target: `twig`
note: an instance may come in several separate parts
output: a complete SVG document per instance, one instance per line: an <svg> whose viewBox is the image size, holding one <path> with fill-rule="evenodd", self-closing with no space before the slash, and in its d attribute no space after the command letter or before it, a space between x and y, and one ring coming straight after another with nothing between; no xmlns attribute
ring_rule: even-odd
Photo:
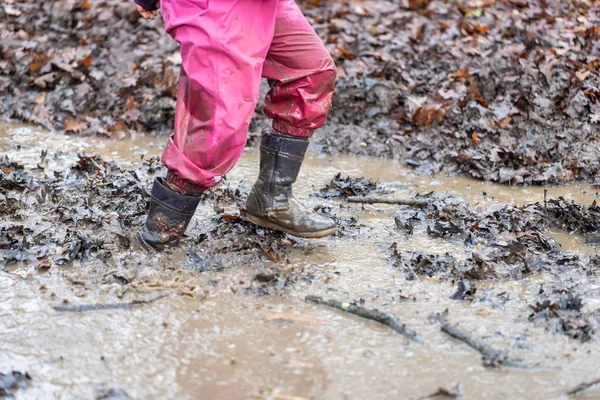
<svg viewBox="0 0 600 400"><path fill-rule="evenodd" d="M497 367L501 365L503 366L527 369L535 368L535 366L526 365L517 360L508 359L508 353L506 350L500 351L495 350L484 342L470 336L465 332L461 330L457 327L445 321L441 321L441 330L445 333L465 343L482 354L482 360L485 366Z"/></svg>
<svg viewBox="0 0 600 400"><path fill-rule="evenodd" d="M310 295L306 296L305 300L317 304L322 304L334 308L368 319L373 320L382 324L386 325L395 331L406 337L420 344L421 342L417 337L417 333L411 330L398 320L395 316L375 310L368 309L348 303Z"/></svg>
<svg viewBox="0 0 600 400"><path fill-rule="evenodd" d="M568 390L567 395L572 395L582 391L588 389L588 388L600 383L600 378L593 381L588 382L584 382L578 385L569 391Z"/></svg>
<svg viewBox="0 0 600 400"><path fill-rule="evenodd" d="M379 197L349 197L346 201L351 203L374 204L383 204L404 205L421 208L425 207L430 203L426 200L414 199L399 199Z"/></svg>
<svg viewBox="0 0 600 400"><path fill-rule="evenodd" d="M544 212L546 220L546 222L548 221L547 208L547 189L544 189Z"/></svg>
<svg viewBox="0 0 600 400"><path fill-rule="evenodd" d="M153 303L162 298L166 297L168 295L164 294L149 300L135 300L130 302L120 303L96 304L63 305L58 305L53 307L56 311L71 312L83 312L90 311L103 310L124 309L129 310L133 308L133 306L138 305L144 304L148 305Z"/></svg>

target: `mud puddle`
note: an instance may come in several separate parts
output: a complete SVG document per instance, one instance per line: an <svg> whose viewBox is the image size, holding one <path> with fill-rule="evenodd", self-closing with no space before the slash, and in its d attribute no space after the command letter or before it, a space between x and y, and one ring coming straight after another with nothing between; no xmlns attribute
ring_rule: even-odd
<svg viewBox="0 0 600 400"><path fill-rule="evenodd" d="M321 241L299 240L286 251L286 260L277 262L266 257L231 257L232 267L202 272L183 267L186 248L199 252L193 241L215 220L215 203L206 200L200 207L183 250L152 256L132 250L114 254L108 262L76 260L68 266L35 267L32 263L13 263L10 272L0 272L0 319L4 332L0 345L0 373L12 370L28 371L33 380L16 394L19 399L84 398L129 398L226 399L362 399L419 398L459 383L464 398L484 399L529 398L567 398L564 393L581 382L595 379L600 358L597 339L583 343L549 332L529 320L531 304L535 304L540 292L558 286L576 288L584 303L584 312L600 307L596 277L572 272L565 281L545 272L536 272L520 280L478 281L473 301L450 300L456 289L456 281L424 276L412 281L390 262L390 245L395 242L403 250L441 255L448 253L458 260L469 258L471 251L463 241L432 236L418 226L411 237L398 230L393 218L399 206L347 204L343 199L323 199L318 191L337 174L376 179L389 197L412 198L417 193L446 192L482 209L501 202L521 205L544 201L544 187L506 187L463 178L422 175L390 161L356 157L334 157L310 153L295 192L307 205L330 207L340 220L357 219L346 233ZM98 154L121 165L134 165L160 154L163 139L143 137L115 142L59 136L24 126L4 126L0 140L1 152L33 169L40 161L40 153L47 149L45 174L77 162L77 153ZM484 368L478 353L462 343L446 337L428 317L448 309L451 323L538 368L526 370ZM424 344L408 344L404 338L386 327L303 301L308 293L361 304L392 313L418 333ZM152 304L131 309L66 313L57 312L51 307L58 304L111 303L152 298L162 293L169 296ZM248 190L257 172L257 150L248 149L225 183L233 189ZM300 279L280 290L262 291L256 274L289 266L300 272ZM547 200L561 196L589 205L597 198L596 190L585 184L547 188ZM593 247L585 246L582 237L557 230L549 233L568 251L587 255L596 254ZM19 223L44 224L44 218L29 216ZM232 202L219 202L228 214L237 212ZM584 395L600 397L600 388L590 388ZM149 187L151 173L143 177ZM2 227L15 221L2 221Z"/></svg>

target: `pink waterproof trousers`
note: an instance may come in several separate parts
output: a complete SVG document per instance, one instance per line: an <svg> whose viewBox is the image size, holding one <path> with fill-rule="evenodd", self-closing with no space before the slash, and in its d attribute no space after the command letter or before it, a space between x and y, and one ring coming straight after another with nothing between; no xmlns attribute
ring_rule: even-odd
<svg viewBox="0 0 600 400"><path fill-rule="evenodd" d="M174 130L162 157L163 162L169 170L168 180L188 192L215 186L236 163L245 147L249 125L258 99L261 76L268 78L271 88L265 99L264 113L273 120L273 127L278 133L309 138L315 129L324 124L329 110L334 89L336 69L330 54L293 0L161 0L161 7L167 32L181 45L182 67L179 83Z"/></svg>

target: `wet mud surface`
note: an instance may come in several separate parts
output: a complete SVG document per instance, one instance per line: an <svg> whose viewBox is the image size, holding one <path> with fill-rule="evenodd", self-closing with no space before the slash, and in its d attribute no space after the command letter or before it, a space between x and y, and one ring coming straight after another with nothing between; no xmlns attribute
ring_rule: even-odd
<svg viewBox="0 0 600 400"><path fill-rule="evenodd" d="M300 1L302 9L331 52L338 67L337 93L330 116L331 124L321 130L315 141L323 153L380 156L401 160L405 165L431 172L456 172L480 179L514 184L527 183L539 184L568 182L579 179L595 183L599 168L600 77L599 70L600 6L591 0L548 1L526 0L473 1L407 0L393 2L377 0L357 1ZM31 0L0 4L0 114L76 135L124 136L132 131L169 134L173 118L175 89L180 62L176 45L162 30L160 18L153 22L143 21L128 0L96 1L64 0L41 3ZM253 140L259 127L267 123L258 105L251 136Z"/></svg>
<svg viewBox="0 0 600 400"><path fill-rule="evenodd" d="M270 399L419 398L438 392L461 393L464 398L568 398L566 393L581 383L597 379L600 308L597 273L599 267L594 242L598 192L588 184L575 184L559 187L511 187L440 174L434 176L363 157L332 157L314 152L309 153L295 194L311 208L335 217L341 231L325 240L304 240L255 227L239 219L239 209L258 172L257 151L249 148L223 185L205 196L180 249L152 255L138 249L131 236L144 220L152 177L165 173L155 157L162 150L160 139L141 137L116 142L92 138L74 142L71 137L22 126L5 126L0 137L0 316L5 334L0 342L0 372L12 382L5 390L21 398L259 398ZM388 327L304 300L309 294L391 314L417 334L422 343L411 343ZM438 316L527 368L485 366L478 352L442 332ZM349 198L416 199L415 206L349 203ZM599 387L591 386L578 396L600 396Z"/></svg>
<svg viewBox="0 0 600 400"><path fill-rule="evenodd" d="M325 240L305 240L259 228L240 219L239 210L257 174L257 151L249 148L223 185L206 193L180 249L153 255L138 249L132 235L144 221L152 177L165 173L157 158L172 125L179 60L177 45L162 31L162 23L141 20L129 0L48 2L6 1L0 5L0 116L44 127L0 125L0 397L109 399L194 398L235 399L367 399L455 397L485 399L566 399L576 385L598 379L600 322L599 257L594 246L600 242L598 194L600 101L598 59L600 8L595 1L476 1L304 1L298 2L336 61L338 77L329 125L317 131L295 192L310 208L335 218L340 231ZM392 315L423 342L413 343L385 326L342 312L351 309L369 309ZM444 322L494 350L493 361L441 331ZM251 147L265 121L259 103L250 134ZM343 311L305 302L308 295L336 301ZM402 199L406 204L351 203L366 198ZM576 398L600 398L600 386L589 385Z"/></svg>

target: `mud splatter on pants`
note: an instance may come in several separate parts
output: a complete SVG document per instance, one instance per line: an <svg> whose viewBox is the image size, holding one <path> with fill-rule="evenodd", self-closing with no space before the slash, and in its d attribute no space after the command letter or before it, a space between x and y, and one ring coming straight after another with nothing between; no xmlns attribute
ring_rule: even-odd
<svg viewBox="0 0 600 400"><path fill-rule="evenodd" d="M325 123L334 89L336 69L329 53L293 0L161 0L161 6L167 32L181 45L182 66L178 91L174 132L162 156L162 161L169 170L168 181L188 192L193 192L217 185L221 179L237 162L247 141L247 132L258 98L261 77L267 77L271 86L265 100L264 113L273 120L273 127L278 133L309 138L315 129Z"/></svg>

